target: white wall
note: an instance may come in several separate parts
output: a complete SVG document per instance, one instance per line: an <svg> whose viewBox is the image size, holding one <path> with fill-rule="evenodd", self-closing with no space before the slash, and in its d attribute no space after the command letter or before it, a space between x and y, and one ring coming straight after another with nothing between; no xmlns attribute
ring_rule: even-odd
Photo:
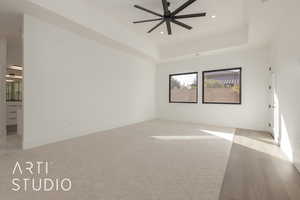
<svg viewBox="0 0 300 200"><path fill-rule="evenodd" d="M5 88L6 82L5 83L6 77L5 79L6 71L6 66L7 48L7 42L5 38L0 38L0 136L2 135L6 135L6 86Z"/></svg>
<svg viewBox="0 0 300 200"><path fill-rule="evenodd" d="M222 55L215 55L201 56L179 61L158 64L157 73L157 112L158 118L165 119L190 121L223 126L264 130L268 130L267 126L268 124L268 81L269 77L268 66L268 53L267 48L260 48L262 49L244 50L236 52L222 53ZM202 71L226 68L233 68L235 67L242 67L242 105L222 105L202 104L201 95L202 97ZM172 104L168 103L168 76L173 73L190 72L194 72L196 70L199 74L199 104Z"/></svg>
<svg viewBox="0 0 300 200"><path fill-rule="evenodd" d="M18 38L17 38L18 42L12 42L8 41L7 54L7 65L14 65L23 66L23 60L22 43L22 39Z"/></svg>
<svg viewBox="0 0 300 200"><path fill-rule="evenodd" d="M277 77L277 93L279 105L279 113L280 119L279 124L279 128L281 135L281 139L280 143L283 150L291 160L295 163L296 167L300 170L300 94L299 90L300 78L300 29L299 24L300 14L299 12L300 2L295 0L288 0L290 1L281 2L280 7L284 14L283 15L282 21L276 36L274 37L271 58L273 70Z"/></svg>
<svg viewBox="0 0 300 200"><path fill-rule="evenodd" d="M63 29L55 25L48 24L35 18L25 15L24 20L24 132L24 140L23 147L27 148L113 128L154 118L155 114L155 65L141 59L116 50Z"/></svg>
<svg viewBox="0 0 300 200"><path fill-rule="evenodd" d="M64 27L68 27L79 33L89 34L89 37L103 41L127 50L133 54L138 54L149 59L158 59L158 53L155 45L148 40L146 36L139 35L133 31L128 29L127 24L116 23L119 21L107 16L110 14L109 10L105 10L98 1L73 0L71 5L70 1L54 0L27 0L23 1L15 0L1 0L1 3L9 7L13 7L19 10L23 13L29 14L47 20L54 21Z"/></svg>

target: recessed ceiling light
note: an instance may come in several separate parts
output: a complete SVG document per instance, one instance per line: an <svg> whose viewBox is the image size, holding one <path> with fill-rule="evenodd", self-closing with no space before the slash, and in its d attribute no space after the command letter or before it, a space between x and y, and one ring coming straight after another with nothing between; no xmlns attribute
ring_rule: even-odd
<svg viewBox="0 0 300 200"><path fill-rule="evenodd" d="M212 15L211 18L216 18L216 15Z"/></svg>
<svg viewBox="0 0 300 200"><path fill-rule="evenodd" d="M164 34L164 32L162 31L159 33Z"/></svg>
<svg viewBox="0 0 300 200"><path fill-rule="evenodd" d="M8 67L9 69L22 71L23 69L24 68L19 66L13 65Z"/></svg>

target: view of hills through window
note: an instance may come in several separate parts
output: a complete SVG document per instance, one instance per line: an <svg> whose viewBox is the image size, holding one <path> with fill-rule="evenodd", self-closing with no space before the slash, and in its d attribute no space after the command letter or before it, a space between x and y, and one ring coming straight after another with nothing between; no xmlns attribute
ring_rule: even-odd
<svg viewBox="0 0 300 200"><path fill-rule="evenodd" d="M187 73L185 74L176 74L170 75L170 92L169 101L172 103L196 103L198 102L197 98L198 88L198 73Z"/></svg>

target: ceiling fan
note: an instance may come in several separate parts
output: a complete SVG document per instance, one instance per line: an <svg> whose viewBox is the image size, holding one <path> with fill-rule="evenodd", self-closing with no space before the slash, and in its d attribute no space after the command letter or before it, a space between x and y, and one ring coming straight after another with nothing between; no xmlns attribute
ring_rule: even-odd
<svg viewBox="0 0 300 200"><path fill-rule="evenodd" d="M172 12L169 9L170 4L171 3L166 0L162 0L163 10L164 10L164 14L160 14L158 13L145 8L138 5L134 5L134 7L144 11L152 14L158 17L160 18L137 21L134 21L133 24L157 21L161 21L151 29L147 32L150 33L164 23L166 23L168 34L171 35L172 33L171 23L173 23L189 30L193 29L192 28L192 27L188 25L177 20L178 19L182 19L198 17L205 17L206 13L205 12L201 13L188 14L184 15L176 15L186 8L196 1L197 0L189 0Z"/></svg>

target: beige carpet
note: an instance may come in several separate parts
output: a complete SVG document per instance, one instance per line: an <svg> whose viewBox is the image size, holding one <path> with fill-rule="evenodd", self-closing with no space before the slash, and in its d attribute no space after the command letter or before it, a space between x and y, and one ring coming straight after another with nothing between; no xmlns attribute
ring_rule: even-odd
<svg viewBox="0 0 300 200"><path fill-rule="evenodd" d="M197 124L167 121L155 120L86 136L29 150L11 153L0 156L0 200L51 200L55 199L66 200L164 200L217 200L219 195L232 143L234 129L213 127ZM48 178L70 178L72 182L72 189L68 192L33 192L32 189L26 192L15 192L11 190L13 186L11 182L13 177L12 172L16 161L23 163L27 161L46 161L50 162ZM24 174L19 178L28 178L28 174ZM40 178L35 174L36 178Z"/></svg>

